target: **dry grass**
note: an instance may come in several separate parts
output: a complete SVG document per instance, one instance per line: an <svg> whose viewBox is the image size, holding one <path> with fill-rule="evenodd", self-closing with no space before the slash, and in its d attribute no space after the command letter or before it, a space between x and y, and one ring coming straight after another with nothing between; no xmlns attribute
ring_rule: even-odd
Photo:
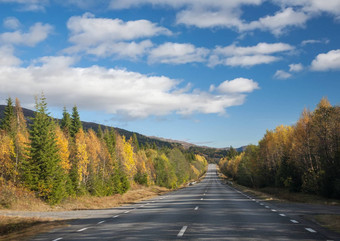
<svg viewBox="0 0 340 241"><path fill-rule="evenodd" d="M134 203L142 200L151 198L158 195L163 194L170 190L156 186L148 187L141 186L137 186L122 195L118 194L113 196L105 197L83 196L74 198L70 198L66 200L59 205L54 207L55 210L76 210L97 209L103 209L121 206L121 205Z"/></svg>
<svg viewBox="0 0 340 241"><path fill-rule="evenodd" d="M27 240L32 237L38 233L47 231L53 228L61 227L66 225L66 222L61 220L57 220L37 218L10 217L4 216L0 216L0 240L6 241L23 240Z"/></svg>
<svg viewBox="0 0 340 241"><path fill-rule="evenodd" d="M340 215L316 215L308 217L313 221L326 228L338 233L340 233Z"/></svg>

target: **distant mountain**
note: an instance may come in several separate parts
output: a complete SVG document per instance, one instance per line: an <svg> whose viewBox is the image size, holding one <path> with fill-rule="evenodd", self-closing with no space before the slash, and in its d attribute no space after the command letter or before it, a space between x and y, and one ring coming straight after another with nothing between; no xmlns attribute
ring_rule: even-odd
<svg viewBox="0 0 340 241"><path fill-rule="evenodd" d="M170 147L168 148L178 147L182 148L188 151L193 153L202 155L206 157L208 161L213 162L218 162L220 158L225 157L230 147L222 148L215 148L204 146L198 146L194 144L182 141L167 139L159 137L150 136L146 136L138 133L129 131L124 129L113 127L120 135L124 135L128 140L135 133L137 137L138 141L141 145L146 145L147 143L150 145L155 145L159 148ZM93 129L94 131L98 131L99 124L91 122L82 121L83 127L86 130ZM35 112L29 109L23 108L23 112L28 124L30 124ZM5 105L0 105L0 121L4 117L4 113ZM245 151L246 146L244 146L235 149L239 152ZM111 128L110 126L100 125L103 130L106 128ZM60 121L59 118L55 120Z"/></svg>

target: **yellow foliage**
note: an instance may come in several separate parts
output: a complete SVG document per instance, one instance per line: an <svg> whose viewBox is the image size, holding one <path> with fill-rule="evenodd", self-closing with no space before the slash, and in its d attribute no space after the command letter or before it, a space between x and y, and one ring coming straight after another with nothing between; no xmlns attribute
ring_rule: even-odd
<svg viewBox="0 0 340 241"><path fill-rule="evenodd" d="M81 128L78 133L77 133L75 137L76 149L77 169L78 178L79 182L85 182L88 174L88 165L89 161L87 152L87 148L86 144L85 135L84 131Z"/></svg>
<svg viewBox="0 0 340 241"><path fill-rule="evenodd" d="M58 148L58 152L61 159L61 166L67 173L71 168L71 164L69 158L70 154L69 149L69 144L68 140L65 136L62 130L58 127L56 129L56 141Z"/></svg>
<svg viewBox="0 0 340 241"><path fill-rule="evenodd" d="M0 170L0 174L2 178L8 179L14 175L15 175L14 170L15 164L13 160L15 156L14 145L13 140L7 135L3 132L0 132L0 164L1 168Z"/></svg>

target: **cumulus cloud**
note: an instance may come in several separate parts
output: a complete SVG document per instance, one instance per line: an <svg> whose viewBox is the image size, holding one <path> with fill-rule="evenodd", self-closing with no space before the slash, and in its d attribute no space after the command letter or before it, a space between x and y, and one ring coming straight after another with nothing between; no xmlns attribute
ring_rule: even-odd
<svg viewBox="0 0 340 241"><path fill-rule="evenodd" d="M327 53L322 53L318 55L317 56L312 62L311 65L311 69L315 71L323 71L336 70L340 70L340 49L336 49L338 50L332 50Z"/></svg>
<svg viewBox="0 0 340 241"><path fill-rule="evenodd" d="M160 35L172 35L171 31L147 20L143 20L129 21L125 22L120 19L96 18L91 13L85 13L84 15L71 17L68 21L67 26L70 31L70 36L69 41L74 44L74 45L64 51L69 53L84 52L87 54L92 54L101 57L106 57L115 54L119 56L136 57L144 53L144 52L153 45L150 40L133 41Z"/></svg>
<svg viewBox="0 0 340 241"><path fill-rule="evenodd" d="M0 34L0 43L4 44L5 45L24 45L33 47L34 46L40 42L44 41L52 31L53 29L52 25L40 23L35 23L34 25L30 27L28 32L23 32L19 30L12 32L7 32Z"/></svg>
<svg viewBox="0 0 340 241"><path fill-rule="evenodd" d="M9 17L5 19L4 19L3 23L4 27L8 28L9 29L14 29L14 30L19 28L21 24L20 25L20 21L17 18L13 17Z"/></svg>
<svg viewBox="0 0 340 241"><path fill-rule="evenodd" d="M251 79L243 78L237 78L233 80L227 80L222 83L217 87L215 89L215 86L211 85L210 87L210 91L212 91L216 90L220 93L226 94L235 93L248 93L252 92L257 89L259 89L259 87L258 83Z"/></svg>
<svg viewBox="0 0 340 241"><path fill-rule="evenodd" d="M148 58L150 63L156 63L179 64L183 64L197 62L205 62L208 54L210 50L203 48L196 48L194 45L186 43L173 43L167 42L151 50Z"/></svg>
<svg viewBox="0 0 340 241"><path fill-rule="evenodd" d="M49 56L33 61L29 67L0 65L0 81L1 85L0 94L19 97L25 105L32 104L33 100L32 94L39 94L42 90L47 95L49 104L54 106L71 105L75 103L81 108L91 110L102 110L108 113L117 114L132 118L144 118L150 116L160 116L175 113L182 115L188 115L196 113L210 114L208 113L224 114L227 107L244 104L246 94L257 88L257 83L244 81L245 86L237 87L237 80L233 81L227 86L218 87L220 94L214 94L210 92L186 87L182 88L180 81L163 76L146 75L121 69L92 66L85 68L73 66L76 60L72 57L61 56L57 57ZM252 87L246 87L250 83Z"/></svg>
<svg viewBox="0 0 340 241"><path fill-rule="evenodd" d="M289 71L292 72L299 72L303 70L303 65L300 63L296 64L290 64L289 67Z"/></svg>
<svg viewBox="0 0 340 241"><path fill-rule="evenodd" d="M216 47L213 53L210 57L209 64L212 67L221 64L231 66L244 66L242 67L252 66L260 64L266 64L277 61L281 58L275 55L285 52L294 50L294 47L288 44L282 43L259 43L254 46L242 47L234 45L223 47Z"/></svg>
<svg viewBox="0 0 340 241"><path fill-rule="evenodd" d="M308 20L315 17L324 12L332 14L337 20L340 16L340 0L334 0L329 1L319 0L302 0L298 1L292 0L275 0L270 2L277 5L282 9L274 13L260 17L256 20L249 22L242 18L242 8L245 6L261 7L265 0L248 0L230 1L212 0L208 1L192 0L111 0L110 7L114 9L123 9L142 6L140 5L150 4L156 7L171 7L178 10L176 17L176 23L203 28L224 27L234 29L239 32L250 31L258 29L271 32L275 35L281 35L293 27L303 28Z"/></svg>
<svg viewBox="0 0 340 241"><path fill-rule="evenodd" d="M21 60L14 56L13 53L13 48L9 46L0 46L0 67L3 66L9 67L12 66L16 66L21 64Z"/></svg>
<svg viewBox="0 0 340 241"><path fill-rule="evenodd" d="M274 78L281 79L287 79L291 77L292 75L289 73L283 70L277 70L275 74L274 73Z"/></svg>

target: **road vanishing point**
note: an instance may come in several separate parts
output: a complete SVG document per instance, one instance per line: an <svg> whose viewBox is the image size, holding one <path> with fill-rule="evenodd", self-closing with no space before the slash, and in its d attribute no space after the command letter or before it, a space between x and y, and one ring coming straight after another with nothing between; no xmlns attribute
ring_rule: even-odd
<svg viewBox="0 0 340 241"><path fill-rule="evenodd" d="M72 221L69 226L38 235L32 240L36 241L45 240L57 241L72 240L82 241L95 240L262 240L330 240L317 230L293 218L288 214L280 211L270 203L252 197L221 182L217 174L216 165L210 164L205 178L197 184L151 199L135 204L107 210L101 217L91 217Z"/></svg>

